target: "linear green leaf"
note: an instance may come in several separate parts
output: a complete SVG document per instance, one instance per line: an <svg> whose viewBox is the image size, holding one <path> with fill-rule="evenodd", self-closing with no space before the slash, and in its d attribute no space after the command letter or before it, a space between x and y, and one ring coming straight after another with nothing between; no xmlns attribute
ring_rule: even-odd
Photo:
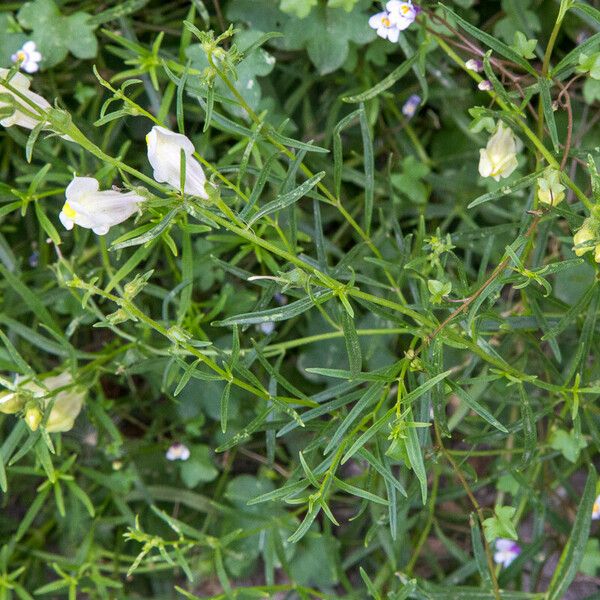
<svg viewBox="0 0 600 600"><path fill-rule="evenodd" d="M592 508L596 497L596 484L597 476L594 466L590 464L588 468L588 476L570 536L559 560L545 596L545 600L559 600L566 593L577 573L585 552L586 543L590 532Z"/></svg>
<svg viewBox="0 0 600 600"><path fill-rule="evenodd" d="M296 188L261 207L248 221L247 226L250 227L261 218L290 206L302 198L314 187L318 184L321 179L325 176L325 172L321 171Z"/></svg>
<svg viewBox="0 0 600 600"><path fill-rule="evenodd" d="M352 96L344 97L342 101L349 103L358 103L367 101L377 96L389 88L409 72L409 71L419 58L419 54L417 53L405 61L380 82L371 88L359 94Z"/></svg>

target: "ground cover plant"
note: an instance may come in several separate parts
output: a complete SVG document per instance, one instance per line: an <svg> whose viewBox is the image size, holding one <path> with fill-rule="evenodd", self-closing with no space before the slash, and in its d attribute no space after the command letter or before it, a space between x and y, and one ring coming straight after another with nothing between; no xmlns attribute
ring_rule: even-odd
<svg viewBox="0 0 600 600"><path fill-rule="evenodd" d="M33 0L0 4L0 489L0 599L69 598L532 600L600 599L600 494L596 474L600 446L599 361L600 177L596 168L600 145L600 10L595 2L568 0L454 0L417 2L356 0Z"/></svg>

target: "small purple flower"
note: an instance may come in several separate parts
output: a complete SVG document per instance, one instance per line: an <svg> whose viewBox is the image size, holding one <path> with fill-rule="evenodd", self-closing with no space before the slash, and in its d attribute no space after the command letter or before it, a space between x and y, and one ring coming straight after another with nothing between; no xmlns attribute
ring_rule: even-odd
<svg viewBox="0 0 600 600"><path fill-rule="evenodd" d="M183 444L179 442L174 442L168 449L165 455L166 459L170 461L175 461L179 460L184 461L188 460L190 456L190 451L188 447Z"/></svg>
<svg viewBox="0 0 600 600"><path fill-rule="evenodd" d="M287 304L289 302L288 301L287 297L279 292L274 293L274 298L278 305L282 306Z"/></svg>
<svg viewBox="0 0 600 600"><path fill-rule="evenodd" d="M421 101L421 97L416 94L412 94L407 100L404 104L402 108L402 112L404 116L410 119L415 115L420 105Z"/></svg>
<svg viewBox="0 0 600 600"><path fill-rule="evenodd" d="M470 70L477 72L481 72L483 69L483 62L479 60L475 59L470 59L465 62L465 67Z"/></svg>
<svg viewBox="0 0 600 600"><path fill-rule="evenodd" d="M489 80L482 80L478 85L478 89L482 91L490 91L494 88Z"/></svg>
<svg viewBox="0 0 600 600"><path fill-rule="evenodd" d="M495 547L496 551L494 554L494 562L506 568L521 554L521 547L513 540L502 538L495 539Z"/></svg>
<svg viewBox="0 0 600 600"><path fill-rule="evenodd" d="M259 327L262 332L267 335L271 334L275 329L275 323L271 321L260 323Z"/></svg>

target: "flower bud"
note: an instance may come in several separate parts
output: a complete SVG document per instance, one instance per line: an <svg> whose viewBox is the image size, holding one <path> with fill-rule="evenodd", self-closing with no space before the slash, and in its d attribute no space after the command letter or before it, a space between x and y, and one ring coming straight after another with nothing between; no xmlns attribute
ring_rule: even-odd
<svg viewBox="0 0 600 600"><path fill-rule="evenodd" d="M24 418L26 423L31 430L35 432L38 428L42 420L43 415L36 403L32 402L27 408L26 406Z"/></svg>

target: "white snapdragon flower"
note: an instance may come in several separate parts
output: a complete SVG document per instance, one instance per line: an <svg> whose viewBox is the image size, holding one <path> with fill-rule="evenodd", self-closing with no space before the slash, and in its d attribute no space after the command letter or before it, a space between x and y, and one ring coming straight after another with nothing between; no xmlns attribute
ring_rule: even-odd
<svg viewBox="0 0 600 600"><path fill-rule="evenodd" d="M519 142L511 129L507 127L500 121L496 131L490 138L485 149L480 150L479 172L482 177L491 177L498 181L502 178L509 177L518 166L517 156L520 146Z"/></svg>
<svg viewBox="0 0 600 600"><path fill-rule="evenodd" d="M133 192L125 193L113 190L99 191L99 181L91 177L74 177L73 181L66 188L66 201L59 215L60 220L66 229L71 230L75 224L90 229L99 236L107 233L111 227L124 221L135 213L139 211L139 206L145 199Z"/></svg>
<svg viewBox="0 0 600 600"><path fill-rule="evenodd" d="M31 129L35 128L40 121L40 117L34 117L27 113L35 113L34 108L27 103L23 99L3 85L1 79L6 81L9 71L8 69L0 68L0 93L9 94L12 98L11 102L0 101L0 108L11 106L16 106L15 110L13 114L0 120L0 125L7 127L16 125ZM8 83L23 96L43 111L47 111L52 106L43 97L30 90L30 81L27 77L20 73L15 73ZM18 107L22 107L27 112L22 112Z"/></svg>
<svg viewBox="0 0 600 600"><path fill-rule="evenodd" d="M33 73L39 71L39 64L42 59L41 53L37 50L35 42L30 40L30 41L25 42L21 49L11 56L11 60L15 63L19 61L21 69L28 73Z"/></svg>
<svg viewBox="0 0 600 600"><path fill-rule="evenodd" d="M46 423L46 431L51 432L64 432L72 429L74 422L81 410L86 393L84 389L73 386L73 379L69 372L64 372L56 376L48 377L42 380L44 387L31 380L19 385L16 392L6 392L0 395L0 412L12 415L25 407L25 421L30 428L35 431L39 426L42 420L42 414L36 406L26 408L26 398L28 393L32 398L41 400L43 406L48 406L53 399L54 402ZM50 393L61 388L68 388L51 397Z"/></svg>
<svg viewBox="0 0 600 600"><path fill-rule="evenodd" d="M148 148L148 159L154 170L153 177L158 183L166 183L177 190L180 190L181 181L181 149L185 155L185 174L184 193L208 199L208 195L205 189L206 177L201 165L193 156L195 149L193 144L187 136L173 132L161 126L154 126L146 137Z"/></svg>

